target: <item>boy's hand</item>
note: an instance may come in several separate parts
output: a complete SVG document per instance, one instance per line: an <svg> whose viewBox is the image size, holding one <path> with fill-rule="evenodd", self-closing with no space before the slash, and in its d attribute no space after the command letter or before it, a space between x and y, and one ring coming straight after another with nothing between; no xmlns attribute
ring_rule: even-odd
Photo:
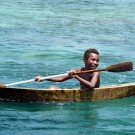
<svg viewBox="0 0 135 135"><path fill-rule="evenodd" d="M71 77L76 78L77 75L75 75L76 71L77 70L72 70L68 72L68 75Z"/></svg>
<svg viewBox="0 0 135 135"><path fill-rule="evenodd" d="M43 77L42 76L38 76L33 79L38 82L41 82L44 81L39 79Z"/></svg>

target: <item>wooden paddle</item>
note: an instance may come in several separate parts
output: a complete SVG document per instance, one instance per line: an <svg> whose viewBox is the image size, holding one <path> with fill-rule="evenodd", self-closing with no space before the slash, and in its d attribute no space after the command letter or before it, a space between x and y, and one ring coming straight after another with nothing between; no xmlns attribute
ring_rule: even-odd
<svg viewBox="0 0 135 135"><path fill-rule="evenodd" d="M129 62L123 62L108 66L109 67L99 69L89 70L78 72L74 73L76 74L79 74L91 72L107 71L110 72L122 72L129 71L133 70L133 64L130 60ZM6 87L15 85L24 83L29 82L36 81L33 79L29 79L31 80L22 81L9 84L4 85L6 84L0 84L0 87ZM45 80L46 79L58 77L63 76L65 76L69 74L67 73L64 74L54 75L40 78L40 80Z"/></svg>

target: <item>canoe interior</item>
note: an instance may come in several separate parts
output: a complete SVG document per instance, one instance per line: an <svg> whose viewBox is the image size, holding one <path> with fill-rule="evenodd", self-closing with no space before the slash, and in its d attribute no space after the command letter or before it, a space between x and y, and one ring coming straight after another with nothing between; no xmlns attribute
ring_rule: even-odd
<svg viewBox="0 0 135 135"><path fill-rule="evenodd" d="M116 85L111 86L107 86L93 89L93 90L86 89L86 90L77 89L72 89L54 90L41 89L23 88L0 88L0 101L7 101L32 102L44 102L57 101L55 102L70 101L94 101L107 100L111 99L128 97L133 96L135 95L135 83L130 83L126 84Z"/></svg>

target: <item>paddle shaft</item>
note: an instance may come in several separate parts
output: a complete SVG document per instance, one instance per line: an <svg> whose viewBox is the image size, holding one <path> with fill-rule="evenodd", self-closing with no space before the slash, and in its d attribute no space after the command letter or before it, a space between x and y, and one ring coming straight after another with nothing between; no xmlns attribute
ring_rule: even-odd
<svg viewBox="0 0 135 135"><path fill-rule="evenodd" d="M101 69L96 69L83 71L77 72L73 74L78 74L89 73L102 71L106 71L108 69L104 68L99 68Z"/></svg>
<svg viewBox="0 0 135 135"><path fill-rule="evenodd" d="M13 83L9 84L6 84L6 87L15 85L20 84L21 84L29 82L36 81L33 79L29 79L31 80L27 80ZM53 75L45 77L40 78L40 80L43 80L51 78L59 77L68 75L66 72L65 74Z"/></svg>

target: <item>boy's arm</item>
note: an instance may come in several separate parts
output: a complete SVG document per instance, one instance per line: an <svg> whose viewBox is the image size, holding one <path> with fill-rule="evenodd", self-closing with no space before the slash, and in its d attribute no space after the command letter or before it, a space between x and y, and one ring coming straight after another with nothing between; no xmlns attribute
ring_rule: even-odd
<svg viewBox="0 0 135 135"><path fill-rule="evenodd" d="M100 73L98 72L94 72L93 75L92 79L89 81L86 80L77 75L75 77L78 81L86 86L91 87L89 88L93 88L97 86L96 85L99 79Z"/></svg>
<svg viewBox="0 0 135 135"><path fill-rule="evenodd" d="M58 82L62 82L72 78L74 77L71 75L70 76L70 72L72 75L72 72L80 71L79 67L78 69L74 70L71 70L69 73L69 75L65 76L57 77L48 79L44 79L48 81ZM43 77L41 76L37 76L36 78L35 76L35 81L42 82L40 81L44 81L45 80L41 80L39 79Z"/></svg>
<svg viewBox="0 0 135 135"><path fill-rule="evenodd" d="M62 82L71 78L70 76L63 76L59 77L52 78L48 79L44 79L48 81L58 82ZM36 78L35 76L35 81L42 82L40 81L44 81L45 80L41 80L39 79L43 77L41 76L37 76Z"/></svg>

